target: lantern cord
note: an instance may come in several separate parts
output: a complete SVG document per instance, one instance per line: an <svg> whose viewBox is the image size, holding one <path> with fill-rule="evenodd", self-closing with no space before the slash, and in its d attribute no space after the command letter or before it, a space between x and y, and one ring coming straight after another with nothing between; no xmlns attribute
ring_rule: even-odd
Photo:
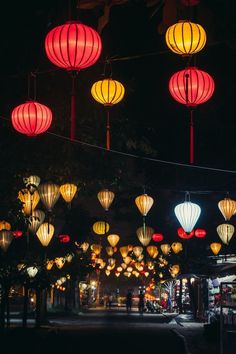
<svg viewBox="0 0 236 354"><path fill-rule="evenodd" d="M193 110L190 110L190 164L193 164L194 162L194 132L193 115Z"/></svg>
<svg viewBox="0 0 236 354"><path fill-rule="evenodd" d="M109 150L110 150L110 113L109 108L107 108L107 112L106 127L106 149Z"/></svg>
<svg viewBox="0 0 236 354"><path fill-rule="evenodd" d="M76 73L72 72L72 76L71 74L72 80L71 97L71 124L70 135L70 139L73 140L75 139L75 106L75 83Z"/></svg>

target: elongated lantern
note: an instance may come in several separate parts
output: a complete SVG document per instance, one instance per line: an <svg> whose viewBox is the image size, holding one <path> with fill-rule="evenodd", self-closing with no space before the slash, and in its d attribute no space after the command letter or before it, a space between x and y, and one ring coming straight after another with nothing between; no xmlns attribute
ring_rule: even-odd
<svg viewBox="0 0 236 354"><path fill-rule="evenodd" d="M219 236L224 244L228 245L234 233L235 229L233 225L229 224L222 224L218 226L217 229L216 229Z"/></svg>
<svg viewBox="0 0 236 354"><path fill-rule="evenodd" d="M54 226L51 224L47 223L42 223L36 233L37 236L42 245L42 246L47 247L51 240L53 236L54 232Z"/></svg>
<svg viewBox="0 0 236 354"><path fill-rule="evenodd" d="M46 106L36 101L29 101L25 103L18 106L14 108L11 114L11 118L12 124L15 130L19 132L28 136L35 136L42 133L46 132L49 128L51 124L52 120L52 111Z"/></svg>
<svg viewBox="0 0 236 354"><path fill-rule="evenodd" d="M105 210L108 211L114 199L115 195L113 192L108 190L109 189L103 189L105 190L101 190L97 195L97 197L100 203Z"/></svg>
<svg viewBox="0 0 236 354"><path fill-rule="evenodd" d="M196 204L186 200L185 202L177 205L174 210L176 216L178 220L185 232L190 233L193 229L200 215L201 211L201 210L200 206Z"/></svg>
<svg viewBox="0 0 236 354"><path fill-rule="evenodd" d="M111 247L116 247L116 246L118 243L120 239L119 235L115 234L111 234L107 236L107 239Z"/></svg>
<svg viewBox="0 0 236 354"><path fill-rule="evenodd" d="M42 210L36 209L37 210L33 210L32 214L29 218L29 223L30 221L28 228L32 233L36 233L41 224L43 223L45 218L45 214Z"/></svg>
<svg viewBox="0 0 236 354"><path fill-rule="evenodd" d="M28 216L30 216L37 205L40 199L40 197L38 191L36 190L32 193L27 189L21 189L18 194L18 198L23 204L23 213Z"/></svg>
<svg viewBox="0 0 236 354"><path fill-rule="evenodd" d="M236 212L236 201L229 198L224 198L224 199L218 202L218 207L219 209L226 221L229 221L234 213Z"/></svg>
<svg viewBox="0 0 236 354"><path fill-rule="evenodd" d="M75 184L67 183L60 186L60 192L62 196L66 203L71 203L71 202L74 197L76 193L78 188L77 187Z"/></svg>
<svg viewBox="0 0 236 354"><path fill-rule="evenodd" d="M152 238L154 231L151 227L147 226L143 226L139 228L138 228L136 232L137 235L139 240L143 246L147 246L150 242Z"/></svg>
<svg viewBox="0 0 236 354"><path fill-rule="evenodd" d="M42 202L48 211L51 212L55 204L60 196L60 193L59 186L55 184L51 183L43 183L45 184L40 184L38 188L38 191Z"/></svg>
<svg viewBox="0 0 236 354"><path fill-rule="evenodd" d="M1 230L0 233L0 248L4 251L2 252L6 252L10 245L13 239L12 232L8 230Z"/></svg>
<svg viewBox="0 0 236 354"><path fill-rule="evenodd" d="M104 235L109 231L110 227L110 225L104 221L98 221L93 224L93 229L94 233L100 235Z"/></svg>
<svg viewBox="0 0 236 354"><path fill-rule="evenodd" d="M153 198L149 196L145 193L145 194L139 196L135 198L135 202L140 212L143 216L146 216L150 210L154 202Z"/></svg>

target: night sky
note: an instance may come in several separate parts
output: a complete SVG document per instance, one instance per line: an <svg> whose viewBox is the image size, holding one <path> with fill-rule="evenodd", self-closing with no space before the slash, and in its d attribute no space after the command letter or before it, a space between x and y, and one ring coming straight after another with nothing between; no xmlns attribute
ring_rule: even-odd
<svg viewBox="0 0 236 354"><path fill-rule="evenodd" d="M123 83L126 89L125 99L111 111L112 137L112 149L149 158L188 164L189 160L189 113L186 107L174 101L168 91L168 81L173 73L185 67L186 59L170 52L165 43L164 36L160 31L163 15L163 6L148 8L142 0L132 0L122 5L111 7L109 23L102 30L103 51L100 59L94 66L79 73L76 90L77 127L76 136L78 140L105 147L105 113L101 106L91 98L90 89L93 83L101 78L106 58L111 59L112 77ZM236 199L236 173L214 171L177 166L112 154L108 156L104 151L68 143L66 155L61 149L63 140L47 134L33 139L22 136L15 132L8 121L2 119L0 126L1 188L2 199L6 197L6 186L15 187L22 175L45 170L42 180L50 179L59 183L63 181L57 172L59 163L67 169L64 177L72 178L69 166L73 169L78 162L83 165L80 176L72 176L77 180L82 180L84 186L81 190L77 204L81 204L95 219L105 215L94 195L89 197L86 188L92 178L95 182L109 166L109 162L122 165L127 173L119 175L118 183L112 184L117 196L109 216L114 232L121 232L127 241L134 239L136 227L141 226L142 218L134 204L134 198L143 192L143 184L148 194L154 197L155 204L146 221L157 231L163 232L168 240L176 238L176 229L179 225L173 214L174 205L184 200L184 191L191 190L191 200L200 204L203 211L198 226L207 228L209 240L217 240L215 227L224 221L217 207L217 202L229 192L231 198ZM65 72L54 67L48 60L44 51L44 38L50 29L68 20L68 2L51 0L38 2L16 1L6 3L1 14L0 116L9 120L12 108L28 100L28 77L30 72L36 72L38 101L50 106L54 113L54 120L49 132L69 137L70 93L70 78ZM235 137L236 131L235 108L236 77L235 70L236 28L232 0L202 0L198 6L193 8L180 7L176 22L184 14L205 27L208 38L206 47L192 59L192 64L209 73L215 79L215 93L211 99L195 110L195 165L235 171ZM72 17L78 17L82 22L96 28L101 9L87 10L75 9ZM114 176L109 170L109 180L117 179L117 169ZM33 81L31 77L30 95L33 95ZM98 191L100 187L94 183L93 188ZM96 160L96 169L92 168ZM235 216L231 223L235 224Z"/></svg>

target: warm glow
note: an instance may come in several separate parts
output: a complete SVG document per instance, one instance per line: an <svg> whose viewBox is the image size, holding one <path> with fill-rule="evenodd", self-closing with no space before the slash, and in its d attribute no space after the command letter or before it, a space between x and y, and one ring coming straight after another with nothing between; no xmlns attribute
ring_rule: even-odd
<svg viewBox="0 0 236 354"><path fill-rule="evenodd" d="M29 222L28 228L32 233L36 233L41 224L44 222L45 217L45 213L42 211L38 209L32 211L32 215L29 218Z"/></svg>
<svg viewBox="0 0 236 354"><path fill-rule="evenodd" d="M97 197L100 203L105 210L108 211L110 206L112 203L114 199L115 195L113 192L108 190L109 189L103 189L105 190L101 190L97 195Z"/></svg>
<svg viewBox="0 0 236 354"><path fill-rule="evenodd" d="M53 236L54 232L54 227L53 225L46 222L46 223L41 224L39 228L36 233L36 234L42 245L42 246L47 247L51 240Z"/></svg>
<svg viewBox="0 0 236 354"><path fill-rule="evenodd" d="M142 255L143 249L144 248L140 246L137 246L133 247L133 252L137 258Z"/></svg>
<svg viewBox="0 0 236 354"><path fill-rule="evenodd" d="M28 267L26 270L30 278L34 278L38 272L38 268L33 266L32 267Z"/></svg>
<svg viewBox="0 0 236 354"><path fill-rule="evenodd" d="M171 247L174 253L177 254L181 251L183 250L182 243L178 242L173 242L175 243L172 243Z"/></svg>
<svg viewBox="0 0 236 354"><path fill-rule="evenodd" d="M186 233L190 233L193 229L199 217L201 212L201 208L196 204L189 201L184 201L186 202L177 205L174 210L176 216L179 222Z"/></svg>
<svg viewBox="0 0 236 354"><path fill-rule="evenodd" d="M128 255L129 251L128 246L122 246L121 248L120 246L120 250L119 248L122 257L124 258Z"/></svg>
<svg viewBox="0 0 236 354"><path fill-rule="evenodd" d="M140 242L143 246L147 246L150 242L151 241L154 230L151 227L143 225L143 226L137 229L136 231L138 238Z"/></svg>
<svg viewBox="0 0 236 354"><path fill-rule="evenodd" d="M1 230L0 233L0 248L5 252L6 252L11 243L13 239L12 232L8 230Z"/></svg>
<svg viewBox="0 0 236 354"><path fill-rule="evenodd" d="M28 216L30 216L32 212L36 207L39 202L40 198L38 191L36 190L32 193L27 189L21 189L18 194L18 198L23 204L23 213Z"/></svg>
<svg viewBox="0 0 236 354"><path fill-rule="evenodd" d="M218 226L217 229L216 229L219 236L224 244L228 245L234 233L234 231L235 229L233 225L229 224L222 224Z"/></svg>
<svg viewBox="0 0 236 354"><path fill-rule="evenodd" d="M32 175L28 177L24 177L23 180L26 187L31 191L31 190L33 191L39 186L41 178L36 175Z"/></svg>
<svg viewBox="0 0 236 354"><path fill-rule="evenodd" d="M46 264L46 268L47 270L51 270L53 266L54 262L54 260L47 260Z"/></svg>
<svg viewBox="0 0 236 354"><path fill-rule="evenodd" d="M74 197L76 193L78 188L77 187L75 184L67 183L62 185L61 185L59 189L62 196L66 203L71 203L71 202Z"/></svg>
<svg viewBox="0 0 236 354"><path fill-rule="evenodd" d="M91 89L91 93L94 99L105 106L111 106L120 102L123 98L125 93L125 89L123 85L119 82L110 78L102 80L101 80L94 83Z"/></svg>
<svg viewBox="0 0 236 354"><path fill-rule="evenodd" d="M140 212L143 216L146 216L150 210L154 202L153 198L147 195L146 193L135 198L135 202Z"/></svg>
<svg viewBox="0 0 236 354"><path fill-rule="evenodd" d="M220 251L222 246L221 243L213 242L215 243L211 243L210 246L211 249L214 255L217 255Z"/></svg>
<svg viewBox="0 0 236 354"><path fill-rule="evenodd" d="M60 190L58 185L51 183L43 183L45 184L40 184L38 188L39 194L42 202L48 211L51 212L55 204L60 196Z"/></svg>
<svg viewBox="0 0 236 354"><path fill-rule="evenodd" d="M106 253L107 251L108 256L112 256L114 253L114 251L112 247L111 246L107 246L106 249Z"/></svg>
<svg viewBox="0 0 236 354"><path fill-rule="evenodd" d="M160 233L154 233L152 236L153 241L156 242L161 242L164 238L162 234Z"/></svg>
<svg viewBox="0 0 236 354"><path fill-rule="evenodd" d="M156 246L151 246L153 245L147 247L147 252L151 258L155 258L153 257L158 255L158 250Z"/></svg>
<svg viewBox="0 0 236 354"><path fill-rule="evenodd" d="M108 241L111 247L116 247L117 243L119 242L120 238L117 234L110 234L112 235L108 235L107 238Z"/></svg>
<svg viewBox="0 0 236 354"><path fill-rule="evenodd" d="M166 255L168 254L171 248L172 247L168 244L162 244L160 247L163 254Z"/></svg>
<svg viewBox="0 0 236 354"><path fill-rule="evenodd" d="M194 54L202 50L206 43L206 33L203 27L199 24L188 21L179 21L179 22L171 26L167 29L165 37L167 45L170 49L172 51L177 54L183 55L189 55Z"/></svg>
<svg viewBox="0 0 236 354"><path fill-rule="evenodd" d="M104 235L109 231L110 227L110 225L104 221L98 221L93 224L93 229L94 233L100 235Z"/></svg>
<svg viewBox="0 0 236 354"><path fill-rule="evenodd" d="M234 213L236 212L236 201L229 198L226 198L218 202L218 207L226 221L229 221Z"/></svg>
<svg viewBox="0 0 236 354"><path fill-rule="evenodd" d="M64 257L56 257L54 261L58 269L60 269L64 266L65 262L65 261Z"/></svg>
<svg viewBox="0 0 236 354"><path fill-rule="evenodd" d="M91 250L97 255L99 255L101 253L102 247L100 244L92 244L91 246Z"/></svg>
<svg viewBox="0 0 236 354"><path fill-rule="evenodd" d="M1 221L0 222L0 231L3 230L11 230L11 226L10 223L7 222L3 220Z"/></svg>

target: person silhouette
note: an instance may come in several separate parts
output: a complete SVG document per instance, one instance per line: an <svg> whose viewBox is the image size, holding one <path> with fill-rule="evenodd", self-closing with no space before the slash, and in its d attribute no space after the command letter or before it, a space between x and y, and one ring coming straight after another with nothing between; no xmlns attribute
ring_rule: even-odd
<svg viewBox="0 0 236 354"><path fill-rule="evenodd" d="M143 314L144 310L145 302L144 297L145 299L144 292L141 290L139 294L139 300L138 305L139 313L142 314Z"/></svg>
<svg viewBox="0 0 236 354"><path fill-rule="evenodd" d="M126 296L126 309L127 313L130 313L132 309L132 291L129 289Z"/></svg>

